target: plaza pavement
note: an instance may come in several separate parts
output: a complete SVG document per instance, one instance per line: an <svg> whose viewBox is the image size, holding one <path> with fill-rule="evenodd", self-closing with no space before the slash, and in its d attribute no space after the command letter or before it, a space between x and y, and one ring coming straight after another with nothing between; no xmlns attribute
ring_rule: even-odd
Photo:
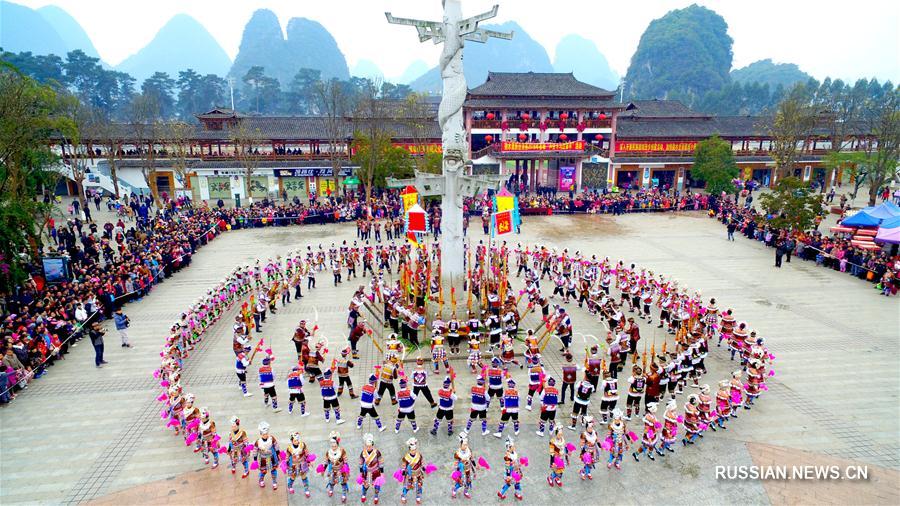
<svg viewBox="0 0 900 506"><path fill-rule="evenodd" d="M859 504L896 504L900 499L900 421L897 410L900 380L897 374L897 355L900 350L900 313L897 299L879 296L869 283L798 260L775 270L773 250L742 238L728 243L723 226L699 213L618 216L560 216L526 219L521 236L513 236L510 242L538 243L628 262L672 276L728 308L760 334L777 357L769 388L752 411L745 411L723 431L707 434L701 443L652 462L625 460L621 471L597 469L592 483L580 482L575 466L567 470L562 490L545 486L547 440L535 436L537 413L524 411L518 451L532 460L523 477L525 504L546 504L558 500L596 504L779 504L843 502L851 498ZM229 232L195 254L191 267L169 279L141 301L126 307L134 349L119 349L114 329L106 334L108 367L94 369L90 344L85 341L0 413L0 503L68 503L94 500L107 504L158 503L306 503L302 495L287 497L283 477L278 491L260 490L251 478L240 484L223 465L216 471L203 470L202 460L162 426L159 415L158 388L150 373L159 364L158 352L169 325L193 301L240 263L269 258L295 248L355 239L354 225L270 228ZM322 455L333 424L322 423L320 396L315 386L306 387L310 417L265 411L254 374L249 374L250 399L241 396L234 376L230 326L227 319L209 331L202 344L188 360L183 381L202 406L208 406L222 433L227 431L229 416L237 414L252 437L259 420L268 420L277 439L286 444L289 431L300 430L313 452ZM318 288L270 317L263 333L278 359L273 363L284 408L288 394L283 382L295 354L290 337L298 319L319 317L320 334L329 336L332 351L345 342L347 301L358 283L351 281L333 289L329 272L318 274ZM836 462L868 465L871 471L867 482L773 482L716 480L715 466L733 464L831 464ZM379 434L369 420L359 432L354 427L359 404L345 395L340 400L347 423L339 427L351 457L358 455L361 432L373 432L385 456L388 475L393 473L411 429L392 433L396 409L384 402L378 410L390 429ZM424 456L441 468L426 480L425 504L449 503L450 461L457 437L428 435L433 412L421 401L416 407ZM472 449L489 460L493 470L479 474L471 504L496 504L501 479L502 441L489 436L483 438L473 426ZM470 377L461 359L454 361L458 371L457 431L468 415ZM734 368L723 348L712 347L705 382L714 385ZM357 389L377 360L375 347L365 341L353 375ZM579 309L572 309L575 334L602 335L601 326ZM324 479L312 473L313 504L338 504L324 495ZM544 354L549 373L560 379L560 360L552 344ZM381 496L384 504L398 503L399 486L390 478ZM665 335L644 323L641 336L660 345ZM353 470L349 502L360 500ZM488 416L493 431L500 416L493 405ZM572 406L566 404L557 417L566 422ZM512 372L524 391L524 372ZM435 392L441 377L430 375L430 385ZM576 362L584 357L576 336ZM531 327L538 322L532 314L526 321ZM566 431L567 440L577 439L577 433ZM629 427L641 433L636 418Z"/></svg>

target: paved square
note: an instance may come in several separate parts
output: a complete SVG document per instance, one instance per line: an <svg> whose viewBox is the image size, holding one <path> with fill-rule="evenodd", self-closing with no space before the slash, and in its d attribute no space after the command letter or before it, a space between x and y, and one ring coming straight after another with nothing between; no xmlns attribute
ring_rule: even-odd
<svg viewBox="0 0 900 506"><path fill-rule="evenodd" d="M760 334L777 357L776 374L756 408L730 423L728 432L708 433L702 443L653 462L626 460L618 473L599 468L592 483L582 483L573 469L567 470L563 491L545 484L546 439L535 437L536 412L523 412L523 431L517 439L520 453L532 459L522 481L526 504L546 504L559 499L587 503L770 503L836 502L853 497L860 503L896 503L900 465L900 419L897 415L900 380L896 372L900 340L900 316L897 299L878 296L871 284L797 260L776 271L772 251L748 240L726 241L724 227L700 213L617 216L558 216L526 219L522 235L511 239L526 244L540 243L626 261L672 276L728 308ZM299 247L356 239L353 225L270 228L229 232L198 252L189 268L176 274L139 302L125 307L132 320L133 349L110 349L108 368L94 369L88 343L78 347L0 413L0 503L57 503L96 500L107 503L236 503L289 501L284 488L260 490L250 478L239 485L224 465L215 471L203 470L202 461L160 423L157 383L150 376L169 325L197 298L239 264L266 259ZM306 387L312 417L265 411L253 373L247 380L255 396L242 398L234 376L230 325L223 322L212 328L186 363L185 385L210 412L224 434L231 414L238 414L252 437L257 423L264 418L282 443L293 429L301 431L312 452L323 455L331 425L323 423L317 387ZM317 288L272 316L263 333L276 354L276 379L281 386L295 354L290 338L297 320L319 314L320 333L335 343L346 341L346 306L358 282L347 282L334 289L329 273L320 273ZM852 495L832 495L831 490L845 490L843 483L807 483L800 489L768 482L716 480L716 465L808 464L842 462L868 465L879 478L852 484ZM449 461L457 439L419 431L423 454L441 468L426 480L425 504L446 504L450 499ZM479 475L471 504L497 503L503 442L474 433L470 439L475 454L486 455L494 468ZM360 449L361 432L374 432L391 474L410 430L377 432L368 420L358 433L352 422L339 427L353 462ZM704 384L723 378L734 368L723 349L712 348ZM371 343L364 341L353 379L357 386L380 358ZM584 310L572 309L575 333L599 334L600 326ZM460 372L457 428L468 412L469 372ZM311 473L313 504L328 503L322 477ZM382 494L383 503L396 504L400 488L390 479ZM355 421L359 402L341 397L342 413ZM434 415L426 403L417 403L417 418L427 427ZM559 379L559 357L548 348L545 367ZM662 343L663 333L643 323L641 338ZM396 413L389 404L381 404L381 418L392 422ZM359 489L351 479L350 503L359 500ZM493 429L499 417L492 405L489 418ZM513 372L522 391L524 371ZM435 392L438 377L431 375L428 383ZM571 408L568 404L560 412L565 420ZM533 314L525 326L538 324ZM301 494L289 502L305 503Z"/></svg>

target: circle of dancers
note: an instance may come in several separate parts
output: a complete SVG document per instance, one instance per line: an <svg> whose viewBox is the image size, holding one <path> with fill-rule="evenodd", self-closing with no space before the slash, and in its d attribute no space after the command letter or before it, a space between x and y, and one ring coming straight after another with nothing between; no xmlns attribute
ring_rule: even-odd
<svg viewBox="0 0 900 506"><path fill-rule="evenodd" d="M337 429L331 432L321 458L311 451L298 431L291 432L283 448L264 420L251 437L237 416L231 416L229 430L220 435L211 414L180 384L184 363L209 329L238 306L232 329L237 383L242 395L249 398L248 374L258 356L257 377L264 405L279 413L277 387L284 384L288 391L288 414L311 415L304 389L318 383L324 423L344 424L350 415L340 410L343 393L360 405L355 427L360 432L367 417L381 433L389 427L378 414L383 398L396 408L394 431L420 432L415 407L425 401L435 411L429 434L437 438L443 424L452 438L459 394L470 398L464 431L457 433L458 446L451 457L450 498L471 498L479 473L492 467L484 455L476 455L470 441L473 427L506 443L497 497L523 499L522 479L530 460L517 452L515 439L521 434L520 408L537 411L535 436L548 439L546 478L549 487L563 487L566 468L575 467L581 480L592 480L597 465L620 469L628 453L636 461L661 459L681 446L696 445L710 431L727 430L729 421L752 407L766 387L774 356L746 323L737 321L732 310L719 311L714 298L705 302L698 291L692 294L676 281L635 266L541 246L508 248L505 242L467 247L467 274L462 293L466 318L457 318L457 299L452 287L450 317L444 322L444 291L435 273L441 272L438 248L390 244L373 247L345 243L290 253L286 258L240 266L200 298L172 325L161 354L161 367L153 372L161 387L162 416L168 428L215 470L226 457L231 473L246 479L255 471L259 486L277 490L280 470L292 495L300 488L310 498L310 468L324 479L327 496L339 493L345 503L355 482L361 502L378 503L386 480L386 462L373 434L364 434L358 459L350 456ZM283 380L277 376L275 354L262 337L254 345L253 332L261 333L268 314L278 314L277 299L284 305L302 297L302 285L314 290L316 273L330 268L336 285L356 277L356 264L372 279L356 291L349 305L350 346L332 353L315 324L301 319L292 337L297 356ZM402 504L410 494L421 504L426 479L439 469L422 454L419 438L409 437L393 477L400 487ZM605 340L585 347L583 363L576 364L570 307L576 304L593 315ZM356 394L350 372L359 359L358 340L369 338L383 356ZM724 346L736 370L713 387L703 382L710 345ZM640 329L635 317L675 337L640 350ZM559 342L562 363L558 380L545 365L544 353L550 342ZM380 305L388 336L382 340L361 314ZM465 360L464 372L474 376L473 386L464 395L456 392L457 371L449 361ZM511 257L524 287L515 294L511 288ZM619 401L619 373L628 375L623 412ZM495 431L490 431L487 414L494 406L500 415ZM429 373L443 376L435 396L428 385ZM537 328L519 328L531 312L541 321ZM521 391L512 374L518 367L528 377ZM424 311L430 304L439 306L428 327ZM410 372L403 365L426 349L431 363L418 355ZM599 396L599 419L591 414L590 405ZM561 414L568 398L573 407L567 421ZM430 331L428 342L419 343L419 335Z"/></svg>

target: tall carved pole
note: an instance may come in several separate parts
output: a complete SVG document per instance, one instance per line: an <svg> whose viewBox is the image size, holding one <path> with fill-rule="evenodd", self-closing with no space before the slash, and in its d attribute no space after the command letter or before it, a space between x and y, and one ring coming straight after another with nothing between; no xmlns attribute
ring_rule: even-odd
<svg viewBox="0 0 900 506"><path fill-rule="evenodd" d="M468 151L463 119L463 105L466 97L467 89L462 60L464 43L459 31L459 23L462 19L461 0L444 0L444 16L443 20L444 42L440 59L440 69L443 86L442 100L439 107L438 118L442 133L443 157L442 167L445 178L444 194L441 206L442 213L441 226L442 274L452 286L461 285L464 274L463 213L463 200L458 194L458 177L464 169Z"/></svg>
<svg viewBox="0 0 900 506"><path fill-rule="evenodd" d="M441 22L396 18L390 13L385 13L389 23L416 27L421 42L432 40L436 43L443 43L439 64L443 87L438 119L442 132L443 158L441 176L428 176L416 175L416 184L428 177L432 180L441 179L442 197L441 275L452 287L461 288L465 277L463 231L463 197L473 192L475 188L488 182L465 176L463 172L467 162L468 148L463 119L463 105L466 98L467 88L463 66L463 55L464 41L486 42L489 37L511 39L513 33L502 33L477 27L479 22L496 16L497 5L491 11L466 19L462 18L461 0L443 0L443 18Z"/></svg>

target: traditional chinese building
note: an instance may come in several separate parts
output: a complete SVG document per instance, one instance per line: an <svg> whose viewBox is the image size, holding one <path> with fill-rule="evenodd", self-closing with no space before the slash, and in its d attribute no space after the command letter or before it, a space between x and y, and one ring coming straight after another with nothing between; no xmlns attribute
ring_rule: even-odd
<svg viewBox="0 0 900 506"><path fill-rule="evenodd" d="M528 190L547 189L570 191L586 185L595 187L607 179L610 149L615 143L616 117L626 106L614 100L614 93L579 81L570 73L506 73L490 72L485 83L470 90L464 105L465 120L475 173L498 173L510 175L514 183Z"/></svg>

